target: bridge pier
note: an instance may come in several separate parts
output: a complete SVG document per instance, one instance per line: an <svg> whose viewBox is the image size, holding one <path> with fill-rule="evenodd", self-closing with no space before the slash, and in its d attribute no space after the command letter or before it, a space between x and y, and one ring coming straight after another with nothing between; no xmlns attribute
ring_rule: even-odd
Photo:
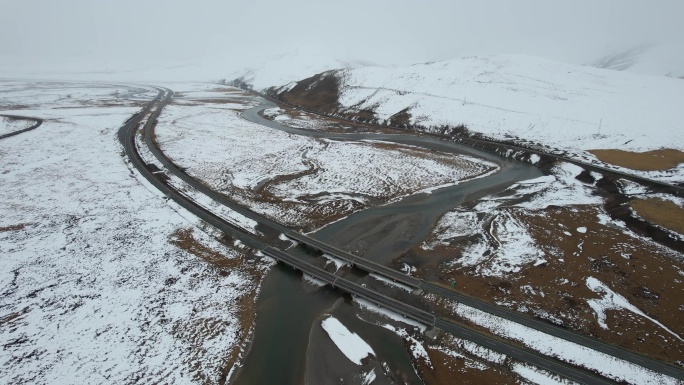
<svg viewBox="0 0 684 385"><path fill-rule="evenodd" d="M438 332L436 328L432 326L428 326L423 333L426 337L432 340L435 340L437 336Z"/></svg>

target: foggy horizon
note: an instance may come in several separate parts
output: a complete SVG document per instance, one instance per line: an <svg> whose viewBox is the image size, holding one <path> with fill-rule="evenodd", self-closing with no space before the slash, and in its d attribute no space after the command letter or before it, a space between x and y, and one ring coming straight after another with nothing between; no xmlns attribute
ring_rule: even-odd
<svg viewBox="0 0 684 385"><path fill-rule="evenodd" d="M66 2L1 0L0 29L3 62L0 76L10 76L15 72L109 72L186 67L200 79L236 70L258 57L303 51L318 53L344 60L359 60L387 66L402 65L473 55L508 53L533 55L576 64L588 64L606 55L646 46L674 46L684 39L684 32L678 25L678 16L684 13L684 3L676 1L651 2L639 1L564 2L495 0L473 4L434 0L416 5L401 5L385 0L369 4L358 0L336 4L308 0L291 3L263 0L248 3L208 0L193 2L134 1L98 2L75 0ZM683 54L671 51L669 60L681 63Z"/></svg>

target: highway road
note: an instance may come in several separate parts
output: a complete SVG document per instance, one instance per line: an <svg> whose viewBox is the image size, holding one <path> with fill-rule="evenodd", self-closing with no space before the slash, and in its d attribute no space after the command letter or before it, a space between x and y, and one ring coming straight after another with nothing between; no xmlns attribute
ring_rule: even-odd
<svg viewBox="0 0 684 385"><path fill-rule="evenodd" d="M272 247L268 247L263 250L263 253L276 259L286 263L297 269L302 271L330 284L334 287L364 298L382 307L392 310L409 318L413 319L431 327L435 325L436 317L432 314L401 302L372 290L322 269L312 265L296 257Z"/></svg>
<svg viewBox="0 0 684 385"><path fill-rule="evenodd" d="M684 371L673 366L636 353L572 331L538 319L485 302L428 282L422 282L420 286L423 290L451 299L466 305L545 333L612 356L678 379L684 381Z"/></svg>
<svg viewBox="0 0 684 385"><path fill-rule="evenodd" d="M6 134L0 135L0 140L20 134L34 129L39 127L43 122L43 120L38 118L27 117L12 115L8 115L0 114L0 117L3 117L18 120L24 120L35 121L34 125L31 126L24 129L19 130L12 132Z"/></svg>
<svg viewBox="0 0 684 385"><path fill-rule="evenodd" d="M199 218L223 232L242 240L249 246L260 250L268 246L249 235L246 231L227 222L208 211L168 185L143 161L138 152L135 143L135 134L143 118L156 106L157 108L146 121L145 127L149 128L160 113L163 107L170 99L171 95L169 90L159 89L159 94L155 99L146 105L142 111L134 115L119 129L118 136L119 140L124 147L125 153L132 164L144 178L167 197Z"/></svg>
<svg viewBox="0 0 684 385"><path fill-rule="evenodd" d="M349 262L366 271L379 274L412 287L421 289L464 304L488 313L520 324L548 334L595 350L672 377L684 381L684 370L674 366L607 343L533 317L497 306L429 282L424 281L387 267L373 262L317 240L309 236L291 231L287 231L287 236L326 253ZM626 174L551 154L496 142L476 139L463 139L468 141L501 145L516 149L553 157L557 159L577 164L592 171L603 172L635 181L655 184L676 191L684 191L683 187L654 181L629 174ZM305 111L324 116L329 116L305 109ZM298 107L283 103L294 108ZM275 100L278 104L282 102Z"/></svg>
<svg viewBox="0 0 684 385"><path fill-rule="evenodd" d="M502 341L480 333L444 319L437 318L432 314L403 303L390 297L386 296L307 263L298 258L271 247L263 249L264 254L272 257L318 279L330 284L334 287L363 298L380 306L429 326L434 326L455 336L470 341L494 351L504 354L513 359L529 363L582 384L613 384L614 382L600 377L586 370L568 365L556 359L547 357L527 349L514 346Z"/></svg>
<svg viewBox="0 0 684 385"><path fill-rule="evenodd" d="M420 288L422 281L421 279L414 277L369 260L358 256L317 240L307 235L290 230L284 233L288 237L292 239L305 244L322 252L344 260L365 271L382 275L393 280L414 288Z"/></svg>
<svg viewBox="0 0 684 385"><path fill-rule="evenodd" d="M192 177L179 168L160 150L154 134L154 126L163 106L169 102L172 94L172 90L164 90L169 94L168 98L163 101L160 108L158 108L150 118L144 129L145 141L148 148L158 161L170 172L198 191L215 201L249 218L265 225L282 233L289 231L289 229L281 224L242 206L229 199L224 195L211 189L210 187L198 180Z"/></svg>
<svg viewBox="0 0 684 385"><path fill-rule="evenodd" d="M684 380L683 372L675 367L636 353L569 330L539 319L492 304L480 300L435 284L423 280L368 260L319 241L309 236L292 231L288 231L285 235L320 251L351 263L355 266L365 271L382 275L395 281L400 282L411 287L420 289L460 303L542 332L595 350L672 377Z"/></svg>
<svg viewBox="0 0 684 385"><path fill-rule="evenodd" d="M386 301L383 297L377 297L377 294L346 280L340 281L340 277L330 278L329 273L292 256L285 257L245 231L226 222L171 188L147 167L137 152L134 139L135 131L141 120L156 105L156 109L149 117L144 128L147 146L169 171L211 198L244 215L295 239L327 252L345 255L360 267L379 273L413 287L419 287L453 299L460 295L432 284L421 281L416 285L416 279L384 266L372 263L293 231L244 207L240 206L191 177L177 167L160 151L154 139L153 128L164 105L170 101L172 91L160 89L159 96L140 113L136 115L124 125L119 132L119 138L133 164L145 178L168 197L216 228L244 241L249 246L262 250L268 255L278 258L291 265L339 288L368 299L376 303ZM435 319L431 324L477 343L480 343L466 336L476 334L479 341L489 341L484 345L500 352L547 369L565 377L574 379L583 383L609 383L587 371L569 366L561 362L483 335L441 319ZM469 301L469 305L508 319L518 316L534 328L553 328L569 332L555 326L466 297ZM425 316L413 311L425 312L405 304L401 305L384 303L389 308L427 324ZM621 351L622 349L585 337L588 341L577 340L579 344L590 343L599 343ZM638 356L638 365L645 366L642 362L645 357ZM671 366L654 361L669 370ZM499 349L493 347L505 347L506 352ZM533 357L535 362L527 361ZM536 321L537 325L528 321Z"/></svg>

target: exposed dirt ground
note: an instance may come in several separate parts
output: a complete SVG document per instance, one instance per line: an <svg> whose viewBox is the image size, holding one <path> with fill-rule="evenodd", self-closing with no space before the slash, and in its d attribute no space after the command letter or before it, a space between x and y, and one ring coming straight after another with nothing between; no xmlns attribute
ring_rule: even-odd
<svg viewBox="0 0 684 385"><path fill-rule="evenodd" d="M13 225L2 227L0 227L0 232L4 232L15 231L23 230L27 225L28 224L21 224Z"/></svg>
<svg viewBox="0 0 684 385"><path fill-rule="evenodd" d="M673 149L662 149L639 153L640 152L631 152L620 150L607 149L607 150L588 150L601 161L630 169L644 171L662 171L670 169L684 162L684 152Z"/></svg>
<svg viewBox="0 0 684 385"><path fill-rule="evenodd" d="M290 104L305 106L310 109L315 110L333 110L339 106L338 100L339 94L339 80L334 74L328 73L322 73L300 81L288 92L280 95L284 101Z"/></svg>
<svg viewBox="0 0 684 385"><path fill-rule="evenodd" d="M680 234L684 235L684 209L670 201L654 198L640 199L634 200L630 203L630 207L635 211L637 215L651 222Z"/></svg>
<svg viewBox="0 0 684 385"><path fill-rule="evenodd" d="M525 224L536 243L543 250L546 263L536 266L528 266L506 277L479 276L474 267L459 266L457 262L461 252L458 242L430 251L415 248L414 253L426 259L455 260L457 264L441 263L439 281L446 282L456 281L456 290L486 301L500 303L531 315L537 315L583 333L668 362L675 362L684 357L684 343L650 320L627 310L606 310L606 330L597 323L597 316L586 300L603 298L601 294L589 289L586 283L588 277L598 279L633 305L680 336L684 334L684 327L681 323L684 309L684 279L684 264L675 260L676 253L645 240L627 235L623 229L599 223L597 219L598 209L590 206L579 207L553 207L537 212L510 209L513 216ZM587 227L585 234L576 230L581 227Z"/></svg>

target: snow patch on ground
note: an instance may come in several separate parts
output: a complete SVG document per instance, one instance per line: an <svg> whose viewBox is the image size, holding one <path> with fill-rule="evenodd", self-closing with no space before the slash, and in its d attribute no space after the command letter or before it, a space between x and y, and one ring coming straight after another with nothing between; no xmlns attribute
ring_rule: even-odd
<svg viewBox="0 0 684 385"><path fill-rule="evenodd" d="M544 254L536 245L524 226L510 211L500 210L493 216L486 231L475 241L467 243L463 248L462 257L454 262L462 266L476 266L477 273L488 276L503 276L520 271L524 267L540 260ZM433 243L449 244L450 239L439 235ZM476 230L479 222L465 222ZM440 220L439 226L445 228L449 226L448 222ZM464 223L454 225L456 229L464 227ZM461 219L457 216L447 218L447 220ZM494 246L490 247L489 242L493 242Z"/></svg>
<svg viewBox="0 0 684 385"><path fill-rule="evenodd" d="M303 276L304 280L309 283L315 286L320 287L327 285L327 282L323 281L308 274L304 273Z"/></svg>
<svg viewBox="0 0 684 385"><path fill-rule="evenodd" d="M480 211L496 208L513 199L530 196L529 200L513 204L514 207L519 207L531 210L540 210L552 205L558 206L599 204L602 202L599 196L594 195L592 187L585 184L575 178L584 170L573 164L563 162L551 169L552 174L529 180L519 182L508 188L505 192L511 192L511 196L485 198L473 209Z"/></svg>
<svg viewBox="0 0 684 385"><path fill-rule="evenodd" d="M423 345L419 340L409 334L406 329L400 328L396 328L391 325L386 324L382 327L393 331L401 337L408 343L410 352L414 360L422 361L431 368L433 368L431 361L428 354Z"/></svg>
<svg viewBox="0 0 684 385"><path fill-rule="evenodd" d="M479 233L478 227L472 225L479 222L478 213L471 211L464 211L454 210L446 213L442 216L432 232L441 235L431 241L427 241L422 247L427 250L431 250L440 245L449 245L451 241L458 238L471 236Z"/></svg>
<svg viewBox="0 0 684 385"><path fill-rule="evenodd" d="M607 285L593 277L587 277L586 282L586 286L595 293L602 295L601 299L591 299L586 301L597 315L597 321L602 328L609 329L605 322L606 315L605 314L607 310L627 310L647 319L654 323L681 341L684 341L680 336L672 331L656 320L650 317L638 308L630 303L627 299L611 290Z"/></svg>
<svg viewBox="0 0 684 385"><path fill-rule="evenodd" d="M507 356L501 354L477 344L470 341L459 339L455 339L459 347L470 354L480 358L486 361L501 365L503 365L506 361Z"/></svg>
<svg viewBox="0 0 684 385"><path fill-rule="evenodd" d="M523 377L527 380L533 383L543 385L567 385L576 384L573 381L561 378L543 370L527 364L516 362L511 364L513 372Z"/></svg>
<svg viewBox="0 0 684 385"><path fill-rule="evenodd" d="M432 250L439 246L447 246L454 242L462 243L462 257L451 262L460 266L477 266L476 273L488 276L502 276L520 271L524 267L541 265L545 263L544 254L526 229L526 225L517 218L518 212L543 210L549 206L597 205L602 202L601 198L595 195L591 187L574 178L583 171L580 167L567 163L562 163L552 168L552 174L516 183L499 194L482 198L471 211L453 210L444 214L439 220L433 231L432 235L421 247L425 250Z"/></svg>
<svg viewBox="0 0 684 385"><path fill-rule="evenodd" d="M362 360L370 355L374 356L375 354L371 347L360 337L357 334L350 331L338 320L331 316L322 321L321 325L331 339L344 355L351 361L358 365L362 365Z"/></svg>
<svg viewBox="0 0 684 385"><path fill-rule="evenodd" d="M326 253L325 252L322 256L329 261L325 264L332 263L335 265L335 269L336 271L340 269L341 267L346 266L350 266L350 263L342 259L338 258Z"/></svg>

